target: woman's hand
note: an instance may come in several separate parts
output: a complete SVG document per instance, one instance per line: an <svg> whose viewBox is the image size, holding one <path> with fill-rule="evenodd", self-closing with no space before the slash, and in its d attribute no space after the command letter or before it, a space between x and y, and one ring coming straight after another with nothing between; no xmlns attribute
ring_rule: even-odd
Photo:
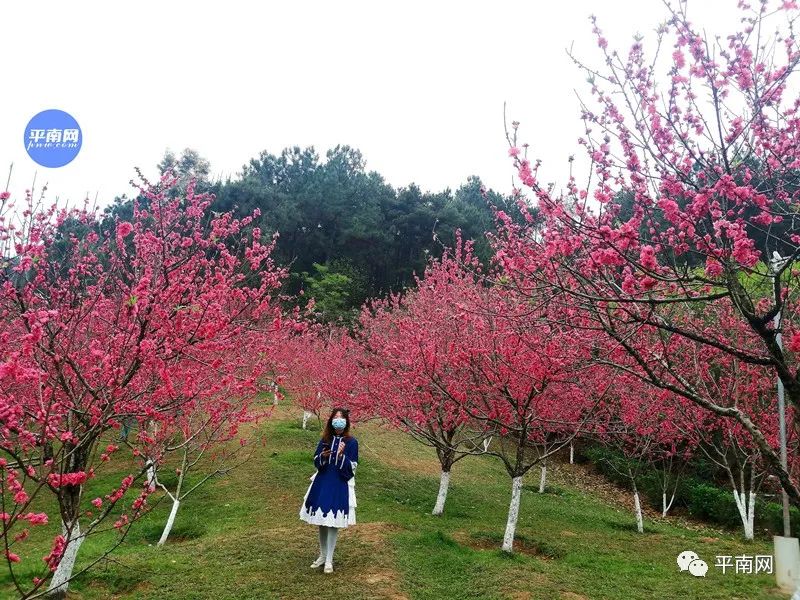
<svg viewBox="0 0 800 600"><path fill-rule="evenodd" d="M337 457L342 455L344 451L345 447L345 445L344 441L341 441L338 448L337 453Z"/></svg>
<svg viewBox="0 0 800 600"><path fill-rule="evenodd" d="M330 449L325 449L320 453L321 457L325 458L329 457L331 453Z"/></svg>

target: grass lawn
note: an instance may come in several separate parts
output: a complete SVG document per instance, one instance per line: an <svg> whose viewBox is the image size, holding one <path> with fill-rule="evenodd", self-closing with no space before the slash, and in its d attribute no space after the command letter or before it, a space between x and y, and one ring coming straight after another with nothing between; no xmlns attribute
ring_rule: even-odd
<svg viewBox="0 0 800 600"><path fill-rule="evenodd" d="M476 598L674 600L706 599L745 600L786 598L776 590L773 575L722 574L714 565L715 555L772 554L771 540L745 543L736 533L682 526L679 522L647 521L645 535L636 533L633 515L559 479L557 471L582 467L558 464L548 493L538 494L537 472L532 472L522 495L515 555L509 557L498 550L504 529L511 484L499 462L489 457L467 458L454 467L444 516L430 516L438 486L438 466L433 451L402 435L368 424L353 426L361 448L357 479L358 525L340 532L332 576L308 568L318 553L316 529L298 520L298 509L314 468L310 459L319 434L315 421L307 432L300 429L299 410L283 405L275 419L258 426L267 442L248 463L224 478L209 482L181 506L170 543L159 549L154 547L170 507L162 501L134 530L111 557L71 584L69 597L88 600L133 599L183 600L348 598L472 599ZM683 550L695 550L709 565L708 576L700 579L679 571L674 558ZM47 552L49 530L25 545L23 557L33 564ZM113 532L92 538L82 546L78 567L111 541ZM0 574L0 598L15 598L7 572Z"/></svg>

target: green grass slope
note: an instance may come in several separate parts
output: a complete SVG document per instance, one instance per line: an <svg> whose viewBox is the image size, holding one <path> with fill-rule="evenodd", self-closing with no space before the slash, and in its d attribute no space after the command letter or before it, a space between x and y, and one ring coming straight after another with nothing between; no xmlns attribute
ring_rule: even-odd
<svg viewBox="0 0 800 600"><path fill-rule="evenodd" d="M438 469L434 453L403 435L368 424L353 427L360 444L360 463L357 478L358 524L340 533L332 576L308 568L318 553L316 529L298 520L298 509L313 469L311 458L319 430L300 430L298 410L286 404L273 419L258 427L266 442L248 463L224 478L209 482L182 505L170 542L162 548L154 547L170 507L162 501L134 530L111 557L71 584L71 599L243 600L332 598L495 599L622 599L626 600L779 599L772 575L723 574L713 566L715 555L772 554L769 540L746 543L733 534L665 522L648 522L646 535L636 533L632 514L558 479L549 493L537 494L536 472L523 490L515 556L507 556L499 551L510 493L510 481L498 461L489 457L467 458L455 466L444 516L430 516L438 485ZM679 572L674 558L683 550L695 550L710 566L706 579ZM47 552L47 538L54 530L38 533L22 554L32 563ZM84 543L78 565L84 564L116 535L112 531ZM0 597L14 598L8 573L0 573ZM559 469L581 468L562 464Z"/></svg>

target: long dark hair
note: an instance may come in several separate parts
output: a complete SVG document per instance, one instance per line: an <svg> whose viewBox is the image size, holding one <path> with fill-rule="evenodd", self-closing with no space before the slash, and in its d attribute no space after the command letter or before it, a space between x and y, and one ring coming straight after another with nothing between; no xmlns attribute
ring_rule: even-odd
<svg viewBox="0 0 800 600"><path fill-rule="evenodd" d="M323 430L322 439L325 443L331 444L335 431L332 425L332 420L337 413L341 413L343 418L346 420L346 425L341 437L350 438L350 423L349 410L342 408L333 408L331 413Z"/></svg>

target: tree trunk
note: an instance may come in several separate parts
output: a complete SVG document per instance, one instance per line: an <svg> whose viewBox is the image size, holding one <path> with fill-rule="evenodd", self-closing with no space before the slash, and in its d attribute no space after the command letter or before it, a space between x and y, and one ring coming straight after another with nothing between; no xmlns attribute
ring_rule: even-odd
<svg viewBox="0 0 800 600"><path fill-rule="evenodd" d="M48 597L58 599L65 599L79 549L85 538L81 535L79 523L77 518L70 522L62 522L62 529L63 535L68 541L62 557L51 580L48 590Z"/></svg>
<svg viewBox="0 0 800 600"><path fill-rule="evenodd" d="M154 460L148 457L147 462L147 470L146 481L149 488L151 492L155 490L156 484L156 465Z"/></svg>
<svg viewBox="0 0 800 600"><path fill-rule="evenodd" d="M312 412L305 410L303 411L302 428L304 430L308 429L307 428L307 423L309 419L313 414Z"/></svg>
<svg viewBox="0 0 800 600"><path fill-rule="evenodd" d="M168 518L165 527L159 540L157 543L157 546L161 546L165 544L172 529L174 524L175 518L179 508L180 502L177 498L175 498Z"/></svg>
<svg viewBox="0 0 800 600"><path fill-rule="evenodd" d="M181 494L187 472L188 456L188 447L185 446L183 450L183 456L175 492L174 495L168 493L173 500L173 504L162 534L156 546L162 546L166 541L173 527L175 518L179 508L181 501L184 497Z"/></svg>
<svg viewBox="0 0 800 600"><path fill-rule="evenodd" d="M662 517L665 518L666 517L674 502L677 491L677 482L672 489L672 492L668 502L667 499L667 492L669 488L666 483L662 489Z"/></svg>
<svg viewBox="0 0 800 600"><path fill-rule="evenodd" d="M441 515L443 512L448 491L450 476L450 471L443 469L441 472L439 489L435 506L432 512L433 515Z"/></svg>
<svg viewBox="0 0 800 600"><path fill-rule="evenodd" d="M569 462L570 464L574 464L574 447L572 442L570 442L569 451Z"/></svg>
<svg viewBox="0 0 800 600"><path fill-rule="evenodd" d="M483 444L484 452L488 452L489 447L491 443L493 435L483 440Z"/></svg>
<svg viewBox="0 0 800 600"><path fill-rule="evenodd" d="M754 518L755 492L751 490L749 494L749 504L746 492L740 492L734 488L733 493L736 505L743 525L744 535L745 539L750 540L754 539Z"/></svg>
<svg viewBox="0 0 800 600"><path fill-rule="evenodd" d="M539 490L538 490L540 494L544 493L546 485L547 466L545 461L541 466L541 474L540 479Z"/></svg>
<svg viewBox="0 0 800 600"><path fill-rule="evenodd" d="M272 387L273 389L273 406L277 406L278 404L278 387L277 383L273 383Z"/></svg>
<svg viewBox="0 0 800 600"><path fill-rule="evenodd" d="M513 544L518 517L522 484L522 476L517 476L512 478L512 492L510 505L508 515L507 523L502 546L502 550L509 553L513 552Z"/></svg>
<svg viewBox="0 0 800 600"><path fill-rule="evenodd" d="M634 496L634 503L635 513L637 525L637 531L640 533L644 533L643 523L643 519L640 500L637 487L634 482L633 486Z"/></svg>
<svg viewBox="0 0 800 600"><path fill-rule="evenodd" d="M73 571L79 549L85 538L81 533L79 521L80 513L80 501L82 490L82 485L67 485L61 488L58 498L60 513L62 517L62 533L66 541L66 546L48 587L48 596L53 598L62 599L66 597L68 587ZM63 446L69 457L65 472L86 471L87 458L91 445L73 446L68 443Z"/></svg>

